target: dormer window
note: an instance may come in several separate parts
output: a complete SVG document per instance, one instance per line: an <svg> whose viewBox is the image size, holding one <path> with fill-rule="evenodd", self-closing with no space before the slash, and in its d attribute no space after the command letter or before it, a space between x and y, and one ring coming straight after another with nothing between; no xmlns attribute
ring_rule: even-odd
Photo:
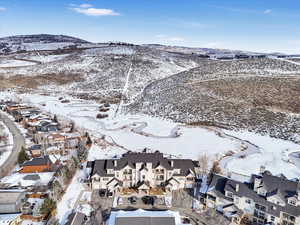
<svg viewBox="0 0 300 225"><path fill-rule="evenodd" d="M291 199L287 202L290 204L296 206L296 201L293 199Z"/></svg>
<svg viewBox="0 0 300 225"><path fill-rule="evenodd" d="M233 193L231 192L226 192L226 196L230 198L233 198Z"/></svg>

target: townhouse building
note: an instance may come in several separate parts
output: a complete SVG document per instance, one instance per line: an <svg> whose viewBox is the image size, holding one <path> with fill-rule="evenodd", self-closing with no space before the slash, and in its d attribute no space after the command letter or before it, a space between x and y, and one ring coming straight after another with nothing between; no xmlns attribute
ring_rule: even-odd
<svg viewBox="0 0 300 225"><path fill-rule="evenodd" d="M137 188L142 193L148 193L151 188L162 187L169 191L186 188L191 188L194 186L196 177L196 169L198 166L198 162L188 159L175 159L167 158L160 152L157 151L154 153L141 152L143 153L130 152L123 154L121 158L117 159L96 160L87 164L91 169L91 174L90 176L92 189L106 189L112 192L116 192L121 190L124 188Z"/></svg>
<svg viewBox="0 0 300 225"><path fill-rule="evenodd" d="M265 171L258 175L252 175L249 182L242 182L218 175L214 174L209 185L206 201L206 206L211 207L218 208L219 211L228 212L227 208L231 208L231 214L237 224L243 215L248 217L253 224L264 225L262 224L279 225L300 225L300 185L299 180L295 181L292 181L282 176L273 176L269 171ZM243 212L238 215L234 213L237 212Z"/></svg>

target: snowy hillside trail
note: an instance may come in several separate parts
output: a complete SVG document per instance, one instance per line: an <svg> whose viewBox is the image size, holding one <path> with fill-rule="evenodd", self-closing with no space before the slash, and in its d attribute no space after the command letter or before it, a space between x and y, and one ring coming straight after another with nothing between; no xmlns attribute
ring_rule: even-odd
<svg viewBox="0 0 300 225"><path fill-rule="evenodd" d="M286 62L296 65L299 65L300 67L300 62L296 62L291 60L289 60L285 58L276 58L278 57L274 58L275 59Z"/></svg>
<svg viewBox="0 0 300 225"><path fill-rule="evenodd" d="M124 98L126 97L128 90L130 79L131 72L132 70L134 56L133 54L131 61L127 74L125 84L122 92L121 99L120 103L119 103L114 116L115 118L118 113L121 107L123 106L124 102Z"/></svg>
<svg viewBox="0 0 300 225"><path fill-rule="evenodd" d="M17 57L13 57L14 60L17 60L26 62L35 63L36 65L41 64L42 64L42 62L37 60L27 59Z"/></svg>

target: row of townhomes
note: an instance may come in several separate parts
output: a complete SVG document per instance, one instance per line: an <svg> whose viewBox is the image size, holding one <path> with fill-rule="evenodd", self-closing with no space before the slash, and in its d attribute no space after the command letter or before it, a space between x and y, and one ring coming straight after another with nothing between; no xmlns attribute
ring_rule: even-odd
<svg viewBox="0 0 300 225"><path fill-rule="evenodd" d="M235 223L239 224L243 218L252 223L253 224L264 225L264 224L275 225L300 225L300 184L299 180L289 180L283 176L274 176L268 171L265 170L262 166L260 174L251 176L249 180L241 182L230 178L215 174L211 178L211 180L206 197L206 204L208 207L215 208L227 216L232 218Z"/></svg>
<svg viewBox="0 0 300 225"><path fill-rule="evenodd" d="M21 130L25 140L25 144L17 157L18 161L17 166L12 168L5 174L1 174L0 179L0 224L20 224L24 225L35 224L41 225L46 223L55 211L55 205L62 197L80 162L85 160L86 154L90 139L87 133L82 133L75 129L74 124L70 121L59 119L54 115L42 112L38 108L15 102L8 101L0 103L0 107L4 115L8 116L11 120L15 121L16 126Z"/></svg>
<svg viewBox="0 0 300 225"><path fill-rule="evenodd" d="M149 194L151 189L161 188L165 191L169 191L187 188L194 188L196 177L196 171L198 167L198 163L199 162L187 159L173 159L164 157L163 153L157 151L153 153L145 152L128 152L122 155L122 157L117 159L113 159L97 160L89 163L91 175L90 176L92 189L106 189L113 193L120 192L125 189L134 188L140 193Z"/></svg>

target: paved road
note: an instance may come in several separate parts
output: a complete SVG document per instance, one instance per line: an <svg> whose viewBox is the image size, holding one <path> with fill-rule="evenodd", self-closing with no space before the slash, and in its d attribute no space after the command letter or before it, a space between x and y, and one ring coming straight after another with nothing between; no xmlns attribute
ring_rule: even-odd
<svg viewBox="0 0 300 225"><path fill-rule="evenodd" d="M22 146L25 146L25 140L23 136L20 131L12 120L8 119L10 118L4 114L0 112L0 120L4 122L4 123L8 128L11 133L12 133L13 137L13 147L12 152L9 157L0 168L0 178L4 177L6 175L13 169L17 162L18 155L22 148Z"/></svg>

